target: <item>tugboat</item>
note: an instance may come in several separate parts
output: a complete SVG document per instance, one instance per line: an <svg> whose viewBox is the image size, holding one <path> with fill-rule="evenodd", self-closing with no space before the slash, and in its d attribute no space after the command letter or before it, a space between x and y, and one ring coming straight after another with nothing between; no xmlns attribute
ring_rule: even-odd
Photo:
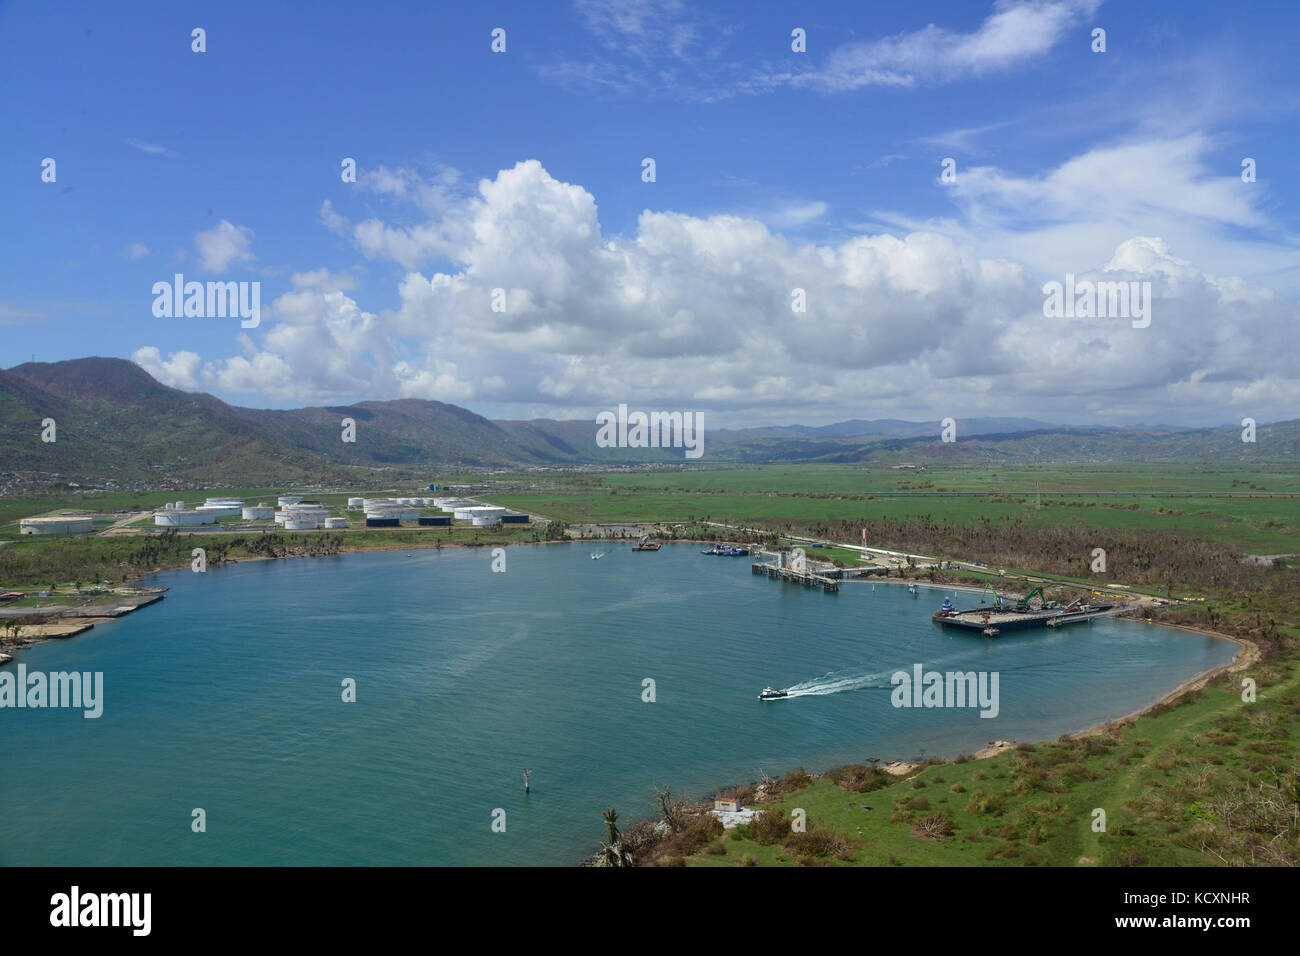
<svg viewBox="0 0 1300 956"><path fill-rule="evenodd" d="M769 686L764 689L757 698L761 700L773 700L785 698L789 696L788 691L782 690L778 690Z"/></svg>

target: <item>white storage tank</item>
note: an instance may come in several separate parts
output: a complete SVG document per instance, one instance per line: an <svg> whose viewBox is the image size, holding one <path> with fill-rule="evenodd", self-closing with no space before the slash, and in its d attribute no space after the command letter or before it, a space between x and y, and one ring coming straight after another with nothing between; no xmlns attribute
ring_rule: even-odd
<svg viewBox="0 0 1300 956"><path fill-rule="evenodd" d="M217 516L214 512L195 509L174 509L167 511L157 511L154 516L156 526L167 527L196 526L216 523Z"/></svg>
<svg viewBox="0 0 1300 956"><path fill-rule="evenodd" d="M314 517L308 517L294 516L296 517L286 518L283 522L283 526L286 531L305 530L317 530L320 526L320 521Z"/></svg>
<svg viewBox="0 0 1300 956"><path fill-rule="evenodd" d="M323 509L315 507L289 506L276 512L273 517L276 523L283 524L295 520L311 520L319 524L329 517L328 512Z"/></svg>
<svg viewBox="0 0 1300 956"><path fill-rule="evenodd" d="M248 520L269 520L273 518L274 514L274 509L267 505L263 504L259 504L255 506L247 506L242 509L242 518Z"/></svg>
<svg viewBox="0 0 1300 956"><path fill-rule="evenodd" d="M240 517L242 513L242 505L206 505L206 504L195 510L219 517Z"/></svg>
<svg viewBox="0 0 1300 956"><path fill-rule="evenodd" d="M367 518L395 518L399 520L416 520L418 516L418 510L411 508L399 506L390 506L388 507L368 509L364 512Z"/></svg>
<svg viewBox="0 0 1300 956"><path fill-rule="evenodd" d="M472 524L476 527L485 527L494 526L500 523L500 516L492 516L480 515L472 518Z"/></svg>
<svg viewBox="0 0 1300 956"><path fill-rule="evenodd" d="M347 509L362 509L364 506L364 499L360 497L349 497L347 503Z"/></svg>
<svg viewBox="0 0 1300 956"><path fill-rule="evenodd" d="M282 495L277 498L277 505L280 507L284 507L288 505L300 503L303 500L301 496L289 495Z"/></svg>
<svg viewBox="0 0 1300 956"><path fill-rule="evenodd" d="M93 530L93 521L91 517L71 516L51 516L22 519L20 523L20 534L33 535L76 534L87 533Z"/></svg>
<svg viewBox="0 0 1300 956"><path fill-rule="evenodd" d="M185 509L185 501L175 501L173 507L178 510L182 510Z"/></svg>
<svg viewBox="0 0 1300 956"><path fill-rule="evenodd" d="M324 527L328 529L346 529L348 526L348 519L341 517L333 517L325 519Z"/></svg>

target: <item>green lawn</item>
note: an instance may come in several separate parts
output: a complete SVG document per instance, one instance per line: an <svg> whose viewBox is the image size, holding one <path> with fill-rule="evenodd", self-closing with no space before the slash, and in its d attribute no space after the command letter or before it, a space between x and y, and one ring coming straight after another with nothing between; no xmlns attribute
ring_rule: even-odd
<svg viewBox="0 0 1300 956"><path fill-rule="evenodd" d="M1226 679L1159 715L1143 718L1109 737L1086 741L1055 742L1005 752L991 759L932 765L885 788L854 794L823 778L789 794L775 804L788 814L802 807L811 826L826 828L849 844L852 862L830 858L836 865L973 866L1013 864L1062 865L1206 865L1234 859L1244 850L1228 824L1234 789L1270 785L1276 774L1294 772L1300 739L1299 679L1295 665L1261 666L1251 674L1260 682L1256 703L1242 702L1239 678ZM779 846L759 846L745 828L724 837L725 854L701 852L688 858L688 866L736 865L747 855L759 864L789 865L796 861ZM913 822L929 814L944 814L951 823L951 835L941 840L914 835ZM1106 811L1106 832L1093 831L1094 809Z"/></svg>

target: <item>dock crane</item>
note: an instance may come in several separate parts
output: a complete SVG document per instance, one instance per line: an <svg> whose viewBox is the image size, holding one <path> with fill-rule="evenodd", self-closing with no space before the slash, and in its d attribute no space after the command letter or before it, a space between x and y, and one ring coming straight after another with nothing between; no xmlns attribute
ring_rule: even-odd
<svg viewBox="0 0 1300 956"><path fill-rule="evenodd" d="M1041 607L1047 604L1042 586L1037 586L1032 590L1022 599L1016 603L1015 608L1018 611L1024 611L1029 610L1030 602L1035 595L1038 595Z"/></svg>

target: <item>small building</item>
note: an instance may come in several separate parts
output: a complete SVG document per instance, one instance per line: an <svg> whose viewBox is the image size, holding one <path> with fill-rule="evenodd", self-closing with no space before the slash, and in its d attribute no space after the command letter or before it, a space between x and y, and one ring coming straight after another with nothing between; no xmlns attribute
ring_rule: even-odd
<svg viewBox="0 0 1300 956"><path fill-rule="evenodd" d="M729 798L719 797L714 799L714 810L719 812L732 813L737 813L742 809L739 800L735 798Z"/></svg>

